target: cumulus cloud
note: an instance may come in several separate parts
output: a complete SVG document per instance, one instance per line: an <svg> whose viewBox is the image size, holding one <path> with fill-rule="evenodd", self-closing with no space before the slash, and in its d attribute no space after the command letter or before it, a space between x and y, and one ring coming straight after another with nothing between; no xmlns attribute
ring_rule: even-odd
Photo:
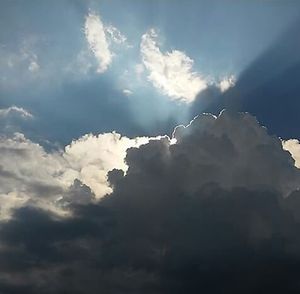
<svg viewBox="0 0 300 294"><path fill-rule="evenodd" d="M37 160L43 166L51 156L55 166L61 166L61 161L66 161L70 167L77 172L92 164L100 170L108 170L119 162L117 157L109 151L116 149L125 154L123 143L132 147L127 149L126 162L108 172L108 180L114 191L97 202L93 201L94 195L88 186L92 183L82 184L83 178L75 180L57 201L64 206L68 206L72 212L69 217L60 217L41 207L34 207L29 203L13 211L11 219L0 223L0 293L81 293L147 293L151 294L180 293L295 293L299 292L300 249L299 231L300 225L300 171L295 166L291 154L283 149L281 140L271 135L250 115L223 111L218 117L207 114L199 115L187 126L178 126L173 133L173 138L162 137L137 143L113 133L100 137L88 135L69 145L62 154L49 154L37 145L30 147L37 156ZM64 176L53 167L42 170L36 165L32 168L24 166L18 174L3 164L0 174L8 179L13 173L22 178L30 175L30 169L37 169L36 176L39 181L47 173L58 176L58 181ZM26 146L34 144L19 136L6 145L5 157L12 153L23 158L30 152ZM44 197L46 190L40 188L40 197ZM47 193L54 194L59 192L48 188ZM16 148L18 139L23 148ZM100 158L108 158L106 163ZM97 150L99 159L94 156Z"/></svg>
<svg viewBox="0 0 300 294"><path fill-rule="evenodd" d="M249 114L234 114L224 111L218 117L208 114L204 114L195 118L188 127L179 126L174 129L173 137L177 140L175 145L166 140L154 141L143 146L138 150L129 150L127 157L129 168L128 173L138 171L138 172L147 171L146 166L139 167L139 162L135 162L135 156L144 163L149 165L150 170L157 170L156 177L160 170L174 186L181 185L178 181L184 181L183 193L193 194L203 185L216 184L225 189L231 189L235 187L256 190L262 190L275 191L286 196L299 188L299 170L294 166L294 162L289 153L283 150L281 142L278 138L269 136L266 129L260 126L254 117ZM162 162L153 161L156 157L160 158Z"/></svg>
<svg viewBox="0 0 300 294"><path fill-rule="evenodd" d="M0 204L1 208L0 212L0 216L5 218L8 217L11 209L25 204L29 202L41 207L46 207L58 213L62 213L60 204L70 201L70 190L74 189L74 183L79 187L78 181L89 189L94 196L91 198L99 199L112 191L107 181L107 172L114 168L122 169L123 171L127 171L127 166L124 162L127 148L137 147L148 142L149 138L138 137L132 140L117 133L111 133L101 134L97 136L91 135L86 135L66 146L64 150L52 152L46 152L43 147L29 140L22 133L16 133L12 136L4 136L0 137L0 150L2 155L0 159Z"/></svg>
<svg viewBox="0 0 300 294"><path fill-rule="evenodd" d="M66 146L65 151L63 154L63 158L69 163L71 169L66 172L76 172L76 177L91 188L98 198L112 191L107 182L106 176L107 172L117 167L125 171L127 170L127 166L124 161L127 149L133 147L137 147L148 142L150 138L144 137L138 137L134 139L130 139L126 137L123 137L119 134L114 132L112 133L101 134L97 136L91 135L86 135Z"/></svg>
<svg viewBox="0 0 300 294"><path fill-rule="evenodd" d="M94 54L98 62L98 72L100 73L105 72L108 68L112 61L112 57L113 55L109 48L108 41L105 34L105 28L101 19L99 15L93 13L89 13L86 18L84 30L86 38L89 44L90 48Z"/></svg>
<svg viewBox="0 0 300 294"><path fill-rule="evenodd" d="M198 73L193 70L193 60L183 52L178 50L173 50L170 52L163 53L159 47L157 41L158 36L154 29L152 29L145 33L142 37L140 48L143 64L148 72L148 80L158 89L164 94L168 96L172 99L187 102L193 101L199 92L203 90L207 87L207 81Z"/></svg>

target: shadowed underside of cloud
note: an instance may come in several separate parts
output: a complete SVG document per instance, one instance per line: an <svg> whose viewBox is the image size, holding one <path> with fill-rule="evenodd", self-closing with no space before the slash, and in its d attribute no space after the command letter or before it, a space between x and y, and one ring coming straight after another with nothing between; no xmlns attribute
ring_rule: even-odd
<svg viewBox="0 0 300 294"><path fill-rule="evenodd" d="M300 248L299 229L300 229L300 171L295 166L290 153L284 150L278 137L269 136L251 115L223 111L218 118L207 114L195 118L188 127L176 127L172 141L168 137L157 138L137 148L127 149L126 163L128 168L125 175L124 170L112 169L107 175L113 192L97 202L91 200L91 190L77 179L69 189L61 192L70 204L64 208L70 212L66 217L59 216L30 201L13 212L10 219L0 221L0 293L299 293ZM72 162L81 166L80 160L90 162L91 155L104 144L97 145L97 138L86 138L84 144L75 143L64 151L78 158ZM24 156L29 152L19 148L6 148L6 155ZM7 165L0 170L0 178L11 178L13 171L7 172ZM47 161L50 166L53 159L45 153L38 162ZM104 163L92 156L95 170ZM45 189L36 190L36 197L45 197ZM43 175L44 167L40 168L36 164L37 174ZM47 192L48 197L54 193L50 188ZM41 152L40 147L34 146L36 152ZM47 173L54 174L48 165ZM63 159L56 155L56 163ZM25 168L19 170L20 179ZM100 153L104 154L105 146ZM88 201L77 201L83 198ZM120 138L115 137L116 143Z"/></svg>

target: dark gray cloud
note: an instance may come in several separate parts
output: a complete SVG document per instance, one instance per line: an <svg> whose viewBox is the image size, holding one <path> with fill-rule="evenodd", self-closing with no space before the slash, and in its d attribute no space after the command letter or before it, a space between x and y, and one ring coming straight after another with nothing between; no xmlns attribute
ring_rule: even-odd
<svg viewBox="0 0 300 294"><path fill-rule="evenodd" d="M42 209L27 206L16 209L11 219L0 222L0 293L156 293L298 293L300 289L298 275L300 268L300 217L299 171L295 166L290 154L283 149L280 139L268 135L267 130L259 125L250 114L239 114L224 111L218 118L208 115L200 115L188 127L178 126L173 133L178 143L174 144L167 137L152 141L138 148L128 149L126 160L129 168L126 174L119 170L109 171L108 178L115 191L97 203L84 205L78 201L68 204L73 216L62 218ZM80 193L92 198L89 188L76 181L66 196L67 201Z"/></svg>

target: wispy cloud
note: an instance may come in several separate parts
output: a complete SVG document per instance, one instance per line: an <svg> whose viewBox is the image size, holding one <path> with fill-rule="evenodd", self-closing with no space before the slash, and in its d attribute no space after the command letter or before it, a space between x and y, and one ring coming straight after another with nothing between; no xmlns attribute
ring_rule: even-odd
<svg viewBox="0 0 300 294"><path fill-rule="evenodd" d="M105 72L108 68L112 61L112 57L113 55L109 48L109 44L105 34L105 28L101 19L99 15L93 13L89 13L87 17L86 17L84 30L86 38L88 42L89 46L98 62L98 72L101 73Z"/></svg>
<svg viewBox="0 0 300 294"><path fill-rule="evenodd" d="M235 76L231 75L232 76L224 77L217 85L221 91L221 92L225 92L226 91L230 88L234 86L236 82L236 80Z"/></svg>
<svg viewBox="0 0 300 294"><path fill-rule="evenodd" d="M86 17L84 31L90 49L93 53L98 63L98 67L97 72L102 73L106 71L109 67L112 62L113 58L115 54L112 49L114 43L118 46L127 44L127 47L131 47L127 43L127 39L125 35L120 32L120 30L111 24L105 25L101 19L100 15L92 12L90 12Z"/></svg>
<svg viewBox="0 0 300 294"><path fill-rule="evenodd" d="M112 25L110 25L105 27L105 31L112 41L118 44L122 44L126 42L127 38L115 27Z"/></svg>
<svg viewBox="0 0 300 294"><path fill-rule="evenodd" d="M17 115L25 119L32 118L33 118L33 115L29 112L23 108L22 107L12 106L7 108L1 109L0 110L0 118L5 118L11 115Z"/></svg>

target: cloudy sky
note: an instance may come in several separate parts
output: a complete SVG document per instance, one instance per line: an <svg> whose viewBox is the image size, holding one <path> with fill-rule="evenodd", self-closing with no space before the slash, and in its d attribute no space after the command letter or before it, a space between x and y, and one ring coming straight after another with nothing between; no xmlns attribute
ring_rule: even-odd
<svg viewBox="0 0 300 294"><path fill-rule="evenodd" d="M299 293L300 249L300 115L300 34L300 3L295 0L191 0L185 1L137 0L0 0L0 294L71 294L105 293L109 294L244 293Z"/></svg>

